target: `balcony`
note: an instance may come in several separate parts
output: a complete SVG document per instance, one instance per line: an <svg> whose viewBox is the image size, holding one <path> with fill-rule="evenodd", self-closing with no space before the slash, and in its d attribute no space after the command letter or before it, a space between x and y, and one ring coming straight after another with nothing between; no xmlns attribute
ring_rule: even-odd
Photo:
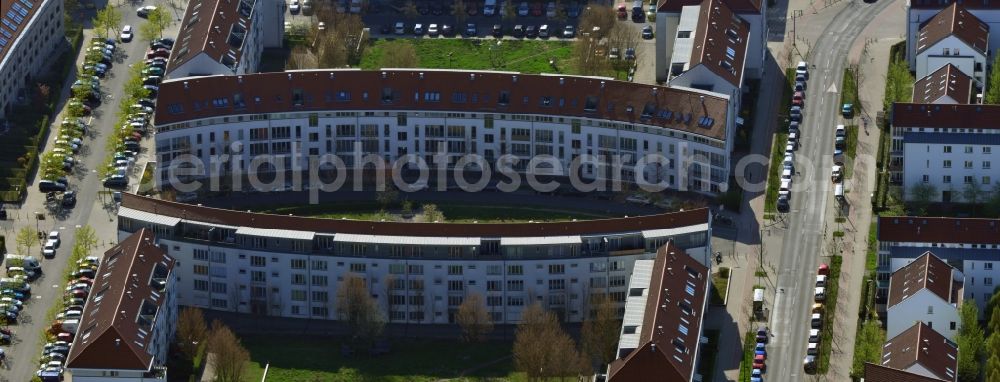
<svg viewBox="0 0 1000 382"><path fill-rule="evenodd" d="M164 366L155 366L150 371L143 373L142 378L142 382L167 382L167 368Z"/></svg>

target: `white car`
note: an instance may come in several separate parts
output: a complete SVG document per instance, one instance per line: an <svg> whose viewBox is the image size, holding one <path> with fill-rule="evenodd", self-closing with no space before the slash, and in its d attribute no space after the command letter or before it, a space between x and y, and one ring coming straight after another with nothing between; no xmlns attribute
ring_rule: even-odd
<svg viewBox="0 0 1000 382"><path fill-rule="evenodd" d="M428 35L434 37L438 36L439 32L439 29L438 24L430 24L427 29Z"/></svg>
<svg viewBox="0 0 1000 382"><path fill-rule="evenodd" d="M299 1L297 0L292 0L289 4L289 9L291 13L298 13L300 9Z"/></svg>
<svg viewBox="0 0 1000 382"><path fill-rule="evenodd" d="M55 243L55 247L57 248L60 246L61 242L60 235L59 231L50 231L48 235L48 240L56 242Z"/></svg>
<svg viewBox="0 0 1000 382"><path fill-rule="evenodd" d="M55 242L51 241L53 240L48 240L43 247L42 252L43 256L47 258L50 258L55 256L56 250Z"/></svg>
<svg viewBox="0 0 1000 382"><path fill-rule="evenodd" d="M123 42L130 42L133 37L133 30L131 25L125 25L122 29L121 34L120 32L120 37Z"/></svg>
<svg viewBox="0 0 1000 382"><path fill-rule="evenodd" d="M808 65L805 61L801 61L797 63L796 72L796 76L800 75L805 77L808 78Z"/></svg>
<svg viewBox="0 0 1000 382"><path fill-rule="evenodd" d="M651 201L649 197L645 195L641 194L633 194L626 198L626 201L630 203L641 204L649 204Z"/></svg>

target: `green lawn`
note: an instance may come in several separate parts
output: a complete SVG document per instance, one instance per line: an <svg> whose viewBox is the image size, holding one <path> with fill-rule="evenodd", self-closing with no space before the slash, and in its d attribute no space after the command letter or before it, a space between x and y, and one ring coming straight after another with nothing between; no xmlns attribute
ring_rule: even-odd
<svg viewBox="0 0 1000 382"><path fill-rule="evenodd" d="M358 351L354 356L344 357L340 351L340 344L337 340L259 336L243 338L243 344L251 352L251 361L245 381L260 381L265 365L269 363L267 382L357 381L404 382L432 381L455 378L460 381L484 378L498 378L504 380L520 380L524 378L514 373L510 357L511 343L503 342L491 342L475 344L447 341L398 341L392 343L390 354L373 357ZM501 361L479 369L475 368L497 360ZM462 378L458 378L464 371L469 371Z"/></svg>
<svg viewBox="0 0 1000 382"><path fill-rule="evenodd" d="M712 274L712 293L710 296L710 304L721 305L725 304L725 295L728 285L729 279L728 274L729 270L727 268L724 276L721 268L720 271Z"/></svg>
<svg viewBox="0 0 1000 382"><path fill-rule="evenodd" d="M456 223L466 223L474 221L483 222L525 222L531 220L538 222L569 221L573 219L586 220L605 218L610 217L601 214L516 206L492 206L440 203L435 203L445 218L445 222ZM285 215L308 216L312 217L338 219L344 218L356 220L394 220L398 215L399 211L398 207L390 209L384 213L376 202L327 203L318 205L273 206L261 208L255 211ZM420 203L414 203L414 211L420 210Z"/></svg>
<svg viewBox="0 0 1000 382"><path fill-rule="evenodd" d="M852 104L855 110L860 109L860 104L858 100L858 90L856 86L855 77L852 70L849 68L845 68L841 89L841 104Z"/></svg>
<svg viewBox="0 0 1000 382"><path fill-rule="evenodd" d="M751 332L746 333L743 345L743 357L740 367L739 382L749 382L751 377L752 365L756 340L755 332L751 331Z"/></svg>
<svg viewBox="0 0 1000 382"><path fill-rule="evenodd" d="M566 71L573 66L569 61L572 54L572 46L570 42L536 40L532 41L504 40L500 48L505 65L496 68L491 60L490 46L495 46L495 40L443 39L396 39L407 44L414 44L420 68L494 70L515 71L525 73L557 72L549 64L549 59L555 58L560 71ZM379 69L383 46L390 40L381 39L376 41L366 51L360 65L363 70Z"/></svg>

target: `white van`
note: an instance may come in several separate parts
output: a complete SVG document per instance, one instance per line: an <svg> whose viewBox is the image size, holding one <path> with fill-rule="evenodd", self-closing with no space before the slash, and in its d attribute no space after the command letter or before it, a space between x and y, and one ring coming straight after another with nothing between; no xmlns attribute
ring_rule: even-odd
<svg viewBox="0 0 1000 382"><path fill-rule="evenodd" d="M815 287L824 287L826 286L827 276L825 275L817 275L816 278Z"/></svg>
<svg viewBox="0 0 1000 382"><path fill-rule="evenodd" d="M837 183L835 186L835 200L839 203L843 203L846 201L844 193L844 185L841 183Z"/></svg>

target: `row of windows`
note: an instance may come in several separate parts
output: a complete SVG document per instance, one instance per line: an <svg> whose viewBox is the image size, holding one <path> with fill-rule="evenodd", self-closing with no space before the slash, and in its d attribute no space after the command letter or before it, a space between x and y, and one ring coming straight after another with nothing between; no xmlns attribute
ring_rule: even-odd
<svg viewBox="0 0 1000 382"><path fill-rule="evenodd" d="M976 177L968 175L963 177L963 184L976 184ZM979 185L991 185L991 176L982 176ZM942 175L942 183L948 184L952 183L952 175ZM930 175L922 175L922 183L930 183ZM991 191L989 190L983 190L986 191Z"/></svg>

